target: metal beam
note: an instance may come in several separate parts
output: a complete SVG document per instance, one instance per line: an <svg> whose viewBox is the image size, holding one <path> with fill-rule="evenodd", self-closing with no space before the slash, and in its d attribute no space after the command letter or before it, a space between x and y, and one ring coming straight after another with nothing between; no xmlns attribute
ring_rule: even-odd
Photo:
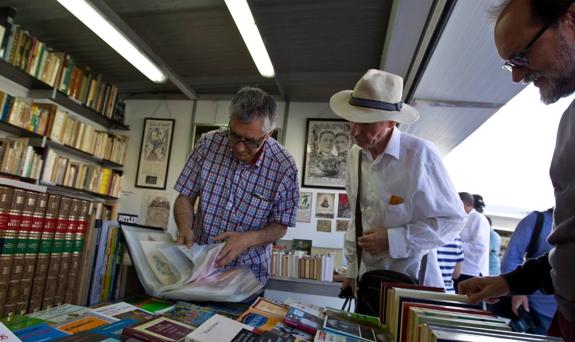
<svg viewBox="0 0 575 342"><path fill-rule="evenodd" d="M413 102L414 105L423 105L433 107L439 107L462 108L468 108L491 109L498 109L505 105L504 103L477 102L467 101L442 100L440 99L414 99Z"/></svg>
<svg viewBox="0 0 575 342"><path fill-rule="evenodd" d="M169 67L167 63L154 53L150 46L146 43L125 23L123 19L102 0L90 0L93 6L105 16L109 21L113 25L125 35L130 40L144 53L154 61L165 73L169 80L183 93L190 99L193 100L197 98L196 92L192 88L185 84L183 80Z"/></svg>

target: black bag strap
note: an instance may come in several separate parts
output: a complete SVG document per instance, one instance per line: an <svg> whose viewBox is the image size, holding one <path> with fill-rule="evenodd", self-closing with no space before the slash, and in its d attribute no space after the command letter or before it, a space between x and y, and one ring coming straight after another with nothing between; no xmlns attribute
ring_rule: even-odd
<svg viewBox="0 0 575 342"><path fill-rule="evenodd" d="M346 297L344 302L341 308L341 311L351 311L351 307L352 301L356 300L355 299L355 297Z"/></svg>
<svg viewBox="0 0 575 342"><path fill-rule="evenodd" d="M526 250L526 258L528 259L535 256L534 254L535 254L537 247L537 243L542 229L544 218L544 213L537 211L536 210L537 217L533 232L531 238L530 242Z"/></svg>
<svg viewBox="0 0 575 342"><path fill-rule="evenodd" d="M356 198L355 213L355 230L356 234L355 237L356 242L357 266L357 270L358 274L357 279L359 284L359 274L361 263L362 249L358 243L358 238L363 235L362 216L360 203L361 187L362 171L361 173L362 159L362 151L360 150L358 154L358 177ZM428 257L427 254L422 257L418 278L419 285L423 285L424 280L427 266L427 259Z"/></svg>
<svg viewBox="0 0 575 342"><path fill-rule="evenodd" d="M362 152L360 149L358 156L358 177L355 210L355 232L357 263L358 281L359 279L359 274L361 263L362 249L358 243L358 238L363 235L362 216L360 204L361 188L361 179L362 174L361 170L362 162Z"/></svg>

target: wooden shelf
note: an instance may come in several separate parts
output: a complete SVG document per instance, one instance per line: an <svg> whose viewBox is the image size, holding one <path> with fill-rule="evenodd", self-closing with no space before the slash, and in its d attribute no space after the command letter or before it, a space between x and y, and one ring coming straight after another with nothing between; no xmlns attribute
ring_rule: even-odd
<svg viewBox="0 0 575 342"><path fill-rule="evenodd" d="M9 173L4 172L0 172L0 177L4 179L8 178L9 179L15 180L29 184L35 184L37 183L37 179L16 175Z"/></svg>
<svg viewBox="0 0 575 342"><path fill-rule="evenodd" d="M2 60L0 63L0 74L10 80L28 89L52 89L52 87L40 80L34 77Z"/></svg>
<svg viewBox="0 0 575 342"><path fill-rule="evenodd" d="M41 183L41 185L46 186L48 192L65 195L69 195L71 194L90 197L94 198L98 198L106 200L118 200L118 197L115 197L103 194L85 190L75 188L61 185L57 185Z"/></svg>
<svg viewBox="0 0 575 342"><path fill-rule="evenodd" d="M81 150L74 147L70 146L48 139L46 142L46 146L56 149L84 159L90 160L102 166L111 168L115 169L124 167L123 165L104 159L100 159L89 153Z"/></svg>
<svg viewBox="0 0 575 342"><path fill-rule="evenodd" d="M0 131L4 131L16 136L23 137L42 138L43 136L34 132L25 129L11 124L3 121L0 121Z"/></svg>
<svg viewBox="0 0 575 342"><path fill-rule="evenodd" d="M62 93L53 89L46 90L40 89L41 90L33 89L29 95L34 98L45 99L50 100L76 114L109 129L124 130L130 130L127 126L112 120L84 105Z"/></svg>

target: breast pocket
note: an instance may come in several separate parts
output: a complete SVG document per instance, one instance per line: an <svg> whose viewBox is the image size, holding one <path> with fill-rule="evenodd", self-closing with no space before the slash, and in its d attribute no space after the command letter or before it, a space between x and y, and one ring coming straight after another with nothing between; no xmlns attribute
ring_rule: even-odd
<svg viewBox="0 0 575 342"><path fill-rule="evenodd" d="M240 231L256 230L260 229L267 224L267 220L269 216L273 201L270 195L262 192L254 191L247 191L243 197L239 199L239 204L237 207L236 218L236 222Z"/></svg>
<svg viewBox="0 0 575 342"><path fill-rule="evenodd" d="M388 202L386 206L385 211L384 217L385 227L394 227L403 226L411 221L411 211L409 207L408 203L402 202L404 203L391 204Z"/></svg>

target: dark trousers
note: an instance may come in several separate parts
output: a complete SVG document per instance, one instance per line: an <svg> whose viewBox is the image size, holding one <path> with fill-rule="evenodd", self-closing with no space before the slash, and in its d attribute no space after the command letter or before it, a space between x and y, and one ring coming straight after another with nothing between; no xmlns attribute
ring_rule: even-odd
<svg viewBox="0 0 575 342"><path fill-rule="evenodd" d="M557 311L551 323L548 333L549 336L553 336L562 337L565 341L570 342L575 342L575 323L568 320L558 311Z"/></svg>

